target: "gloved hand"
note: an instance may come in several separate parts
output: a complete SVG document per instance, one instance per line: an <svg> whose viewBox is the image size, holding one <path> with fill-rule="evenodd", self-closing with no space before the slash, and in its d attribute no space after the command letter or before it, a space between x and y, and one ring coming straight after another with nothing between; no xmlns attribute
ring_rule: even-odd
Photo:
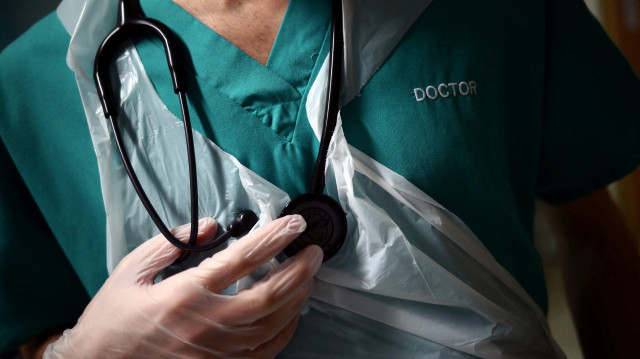
<svg viewBox="0 0 640 359"><path fill-rule="evenodd" d="M223 290L276 255L304 230L306 225L302 217L295 215L281 218L244 237L199 265L154 284L154 279L159 272L179 257L181 251L173 246L160 235L150 239L123 259L85 310L75 327L65 331L61 338L47 347L43 358L272 358L290 341L297 324L300 310L310 295L314 276L322 261L322 250L316 246L309 246L294 257L290 258L253 286L234 295L219 295ZM198 242L202 243L213 238L217 226L213 219L204 219L199 222ZM177 237L185 241L189 238L189 225L174 230Z"/></svg>

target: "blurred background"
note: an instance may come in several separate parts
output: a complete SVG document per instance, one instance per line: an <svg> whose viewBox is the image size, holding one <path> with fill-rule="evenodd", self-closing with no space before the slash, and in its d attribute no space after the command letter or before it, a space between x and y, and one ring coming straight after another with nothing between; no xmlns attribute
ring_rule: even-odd
<svg viewBox="0 0 640 359"><path fill-rule="evenodd" d="M0 0L0 51L14 39L23 33L34 23L55 9L61 1L59 0Z"/></svg>
<svg viewBox="0 0 640 359"><path fill-rule="evenodd" d="M538 203L535 229L537 245L543 257L549 290L550 307L548 316L552 332L567 355L569 359L582 359L583 357L570 313L568 309L558 251L558 236L552 229L547 218L550 211L549 207L543 203ZM588 7L625 54L637 73L640 74L640 0L585 0ZM24 32L34 23L57 7L59 0L0 0L0 51L14 39ZM636 238L640 238L640 206L630 199L640 198L640 171L637 171L624 179L610 186L609 189L618 205L622 210ZM13 354L4 356L0 353L0 358L17 358Z"/></svg>
<svg viewBox="0 0 640 359"><path fill-rule="evenodd" d="M555 232L549 218L553 209L540 201L537 205L535 226L536 244L543 258L547 282L549 290L549 309L548 318L552 333L557 340L569 359L582 359L583 356L568 305L565 292L558 245L560 234ZM636 74L640 74L640 0L585 0L586 4L627 58L635 70ZM609 190L616 204L620 207L629 226L636 238L640 239L640 206L635 199L640 198L640 169L620 181L609 186Z"/></svg>

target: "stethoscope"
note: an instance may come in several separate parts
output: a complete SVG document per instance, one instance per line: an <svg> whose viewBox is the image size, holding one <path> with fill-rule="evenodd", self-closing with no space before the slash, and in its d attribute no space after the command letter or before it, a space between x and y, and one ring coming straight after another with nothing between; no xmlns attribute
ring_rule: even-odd
<svg viewBox="0 0 640 359"><path fill-rule="evenodd" d="M225 242L232 237L239 237L251 229L259 219L253 211L245 210L238 213L225 232L207 244L196 244L198 228L198 200L195 157L190 119L186 99L186 81L183 71L181 60L176 51L177 43L170 29L162 23L154 19L143 17L139 8L139 3L133 0L119 0L117 25L104 39L97 52L94 67L94 79L105 116L111 123L116 144L127 174L139 198L153 221L162 234L175 246L189 252L209 250ZM191 233L187 244L179 240L169 230L153 207L139 181L128 157L116 119L118 112L110 80L109 67L112 57L124 42L141 33L155 35L162 40L166 55L175 93L178 94L186 138L190 187L191 215ZM332 0L332 17L330 65L323 132L313 174L310 192L299 196L290 201L279 215L301 214L307 223L307 229L284 250L284 254L292 256L309 244L316 244L323 248L325 261L336 254L344 242L347 230L346 214L338 202L331 197L324 194L325 180L324 172L330 140L336 127L339 104L343 51L342 28L342 8L340 0Z"/></svg>

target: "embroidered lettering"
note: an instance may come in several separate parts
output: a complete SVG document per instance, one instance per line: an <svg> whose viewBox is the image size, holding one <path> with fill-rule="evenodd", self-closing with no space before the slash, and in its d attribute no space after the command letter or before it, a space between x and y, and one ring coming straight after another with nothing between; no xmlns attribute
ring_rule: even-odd
<svg viewBox="0 0 640 359"><path fill-rule="evenodd" d="M427 97L431 100L435 100L439 98L445 98L463 96L474 96L478 94L477 85L476 81L463 81L456 83L442 83L436 86L434 85L429 85L425 88L414 88L414 94L417 102L424 101Z"/></svg>
<svg viewBox="0 0 640 359"><path fill-rule="evenodd" d="M455 98L455 96L457 96L456 92L456 88L458 84L456 83L450 83L447 85L451 88Z"/></svg>
<svg viewBox="0 0 640 359"><path fill-rule="evenodd" d="M470 89L472 95L477 95L476 84L476 82L474 81L469 81L469 85Z"/></svg>
<svg viewBox="0 0 640 359"><path fill-rule="evenodd" d="M468 95L470 90L467 82L460 82L458 85L459 93L464 96L466 96Z"/></svg>
<svg viewBox="0 0 640 359"><path fill-rule="evenodd" d="M440 84L438 87L438 92L441 97L446 98L450 96L450 94L448 90L445 92L443 92L442 88L446 88L449 86L446 84Z"/></svg>
<svg viewBox="0 0 640 359"><path fill-rule="evenodd" d="M426 94L431 100L435 100L438 96L438 92L436 88L433 86L428 86L426 89ZM431 94L432 93L434 94Z"/></svg>

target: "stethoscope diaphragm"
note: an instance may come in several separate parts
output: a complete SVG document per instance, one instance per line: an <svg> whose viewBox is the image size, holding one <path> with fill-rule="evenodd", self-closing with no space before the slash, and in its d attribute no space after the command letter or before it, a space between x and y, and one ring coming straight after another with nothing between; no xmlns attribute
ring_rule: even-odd
<svg viewBox="0 0 640 359"><path fill-rule="evenodd" d="M290 245L285 248L284 253L289 257L293 256L308 245L313 244L320 246L323 251L324 257L323 261L330 259L338 252L345 240L347 232L347 221L345 212L337 201L328 195L317 193L306 193L295 198L282 210L280 217L288 215L297 214L301 215L305 219L307 227L304 232L297 237Z"/></svg>

